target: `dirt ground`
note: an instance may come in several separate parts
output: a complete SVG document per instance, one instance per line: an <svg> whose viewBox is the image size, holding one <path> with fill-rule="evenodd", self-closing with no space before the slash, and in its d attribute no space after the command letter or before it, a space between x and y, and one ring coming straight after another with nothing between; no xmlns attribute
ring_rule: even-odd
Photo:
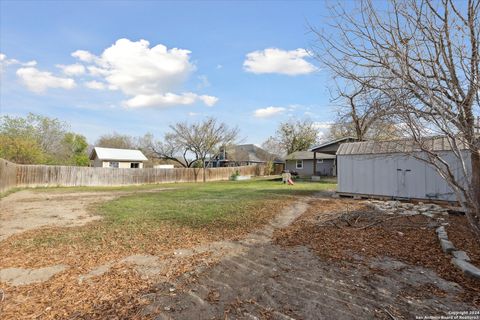
<svg viewBox="0 0 480 320"><path fill-rule="evenodd" d="M137 253L119 257L113 255L78 266L72 265L76 260L65 251L65 258L53 256L47 269L53 273L48 277L41 277L28 284L22 283L24 277L34 278L40 268L35 261L28 262L26 268L14 268L15 259L5 259L7 268L0 269L0 319L282 319L410 319L416 316L440 316L452 311L479 310L479 283L456 271L439 247L434 230L439 221L423 216L394 218L381 216L369 211L358 201L331 198L325 193L312 197L303 197L277 213L270 223L236 240L198 241L197 245L166 247L161 251ZM89 214L89 205L121 196L121 192L43 193L22 191L2 199L0 236L17 238L20 232L45 226L63 227L81 225L99 218ZM468 252L476 264L480 259L480 250L477 243L471 241L461 217L450 217L448 230L458 247ZM54 207L56 216L47 215Z"/></svg>
<svg viewBox="0 0 480 320"><path fill-rule="evenodd" d="M341 242L349 235L330 234L330 240L317 238L316 232L306 227L312 224L321 225L328 221L335 221L340 224L347 206L351 210L364 210L356 202L345 200L316 199L307 204L307 208L293 224L283 228L276 228L273 239L254 243L240 241L246 250L222 260L215 266L197 274L181 277L177 282L159 285L155 293L146 296L151 302L142 313L157 319L374 319L410 319L416 316L440 316L452 311L478 310L479 306L472 295L478 294L474 287L467 287L475 284L474 280L457 278L463 285L441 278L434 268L425 267L381 248L378 254L370 254L361 248L367 244L357 236L349 237L358 244L342 256L338 254L339 246L334 244ZM419 249L410 256L418 256L418 250L425 250L422 243L417 243ZM447 265L448 271L456 273L452 265ZM403 247L402 242L397 242L396 246ZM329 247L322 247L326 241Z"/></svg>
<svg viewBox="0 0 480 320"><path fill-rule="evenodd" d="M81 226L93 221L101 219L101 217L93 215L89 212L88 207L94 204L114 199L120 196L131 194L136 192L121 191L99 192L37 192L30 190L24 190L12 194L4 198L0 199L0 242L12 235L46 226L68 227ZM156 192L164 189L159 188L141 191L144 192Z"/></svg>

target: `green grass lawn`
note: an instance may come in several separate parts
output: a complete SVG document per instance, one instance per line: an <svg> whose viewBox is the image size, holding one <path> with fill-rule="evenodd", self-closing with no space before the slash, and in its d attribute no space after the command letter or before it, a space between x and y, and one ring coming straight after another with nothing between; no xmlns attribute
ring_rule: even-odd
<svg viewBox="0 0 480 320"><path fill-rule="evenodd" d="M306 182L299 182L292 186L284 185L280 181L264 180L250 180L252 181L216 182L193 184L175 184L172 189L153 193L147 193L124 196L118 199L103 204L96 209L98 213L105 215L107 221L115 224L142 223L155 224L167 221L192 227L202 227L214 222L226 225L239 223L250 215L262 205L264 201L276 201L280 202L289 200L293 196L303 196L312 194L319 191L334 189L336 185L331 182L320 183Z"/></svg>
<svg viewBox="0 0 480 320"><path fill-rule="evenodd" d="M59 188L38 188L34 192L79 192L126 191L130 193L113 200L91 206L92 213L103 216L102 220L79 227L63 228L39 229L19 236L12 244L18 252L22 247L25 255L30 255L37 250L56 250L59 257L65 252L70 252L72 245L80 252L112 250L120 255L126 252L142 250L149 247L152 252L163 246L184 246L187 238L192 241L217 240L237 237L265 223L287 204L297 197L312 195L316 192L335 189L336 185L333 181L319 182L299 182L292 186L286 185L277 180L255 179L248 181L231 181L200 183L186 183L115 187L81 187Z"/></svg>

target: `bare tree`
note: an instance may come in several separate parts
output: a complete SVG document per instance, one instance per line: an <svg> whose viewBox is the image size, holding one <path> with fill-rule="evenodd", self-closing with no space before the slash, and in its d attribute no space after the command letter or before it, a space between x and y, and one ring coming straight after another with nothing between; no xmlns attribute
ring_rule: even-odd
<svg viewBox="0 0 480 320"><path fill-rule="evenodd" d="M280 123L275 135L266 140L271 146L275 145L281 148L284 154L289 154L297 151L306 150L312 147L316 143L318 142L319 134L318 130L310 119L300 120L296 120L290 119L289 121Z"/></svg>
<svg viewBox="0 0 480 320"><path fill-rule="evenodd" d="M151 146L156 155L162 159L171 160L175 161L185 167L193 167L195 166L203 168L203 181L206 181L205 161L210 157L218 153L220 148L224 148L237 140L239 132L238 127L229 128L227 124L218 122L215 118L208 118L201 122L190 124L186 122L180 122L170 126L171 132L166 134L163 143L152 144Z"/></svg>
<svg viewBox="0 0 480 320"><path fill-rule="evenodd" d="M111 133L113 134L105 134L99 137L96 141L94 146L101 147L109 148L130 149L135 149L137 146L136 139L132 136L120 134L116 132Z"/></svg>
<svg viewBox="0 0 480 320"><path fill-rule="evenodd" d="M168 133L164 137L164 141L158 141L154 142L151 140L147 147L152 151L152 155L158 159L165 160L169 160L174 162L185 168L190 168L199 160L194 157L190 157L191 150L178 142L175 135L176 134Z"/></svg>
<svg viewBox="0 0 480 320"><path fill-rule="evenodd" d="M364 84L355 82L348 82L348 86L342 87L337 84L333 101L334 103L338 104L337 113L337 117L328 134L332 138L341 138L347 136L352 136L360 140L376 140L388 138L398 138L395 128L395 121L392 116L391 100L380 91L367 88Z"/></svg>
<svg viewBox="0 0 480 320"><path fill-rule="evenodd" d="M341 6L331 7L332 24L336 34L327 34L318 29L311 28L318 38L317 57L332 71L336 78L354 82L371 90L378 90L390 100L399 122L408 133L415 145L414 150L421 151L428 156L419 158L433 166L448 183L467 212L467 216L475 232L480 236L480 137L475 132L475 115L480 114L479 81L479 38L480 32L479 1L469 0L462 2L451 0L432 1L428 0L392 0L382 9L376 7L371 0L361 0L356 12L348 13ZM448 142L448 148L460 164L460 173L430 142L435 135L443 136L442 141Z"/></svg>

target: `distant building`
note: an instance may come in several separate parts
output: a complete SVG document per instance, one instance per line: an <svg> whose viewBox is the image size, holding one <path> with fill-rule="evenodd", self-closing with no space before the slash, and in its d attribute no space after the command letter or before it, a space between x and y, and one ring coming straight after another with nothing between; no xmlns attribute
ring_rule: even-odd
<svg viewBox="0 0 480 320"><path fill-rule="evenodd" d="M343 143L356 142L360 140L354 137L349 136L342 138L326 142L312 148L310 151L312 151L315 159L318 154L323 154L336 155L337 151ZM334 157L333 164L332 176L337 176L337 162L336 157ZM312 174L315 175L317 171L316 166L316 161L313 162Z"/></svg>
<svg viewBox="0 0 480 320"><path fill-rule="evenodd" d="M153 168L158 169L174 169L174 165L172 164L160 164L158 165L154 165Z"/></svg>
<svg viewBox="0 0 480 320"><path fill-rule="evenodd" d="M94 147L90 155L91 164L93 167L116 168L143 168L144 162L149 160L145 156L140 150L126 149L105 148L99 147Z"/></svg>
<svg viewBox="0 0 480 320"><path fill-rule="evenodd" d="M287 156L285 160L286 166L285 168L291 172L297 172L299 176L305 177L318 176L333 176L335 167L335 155L328 154L324 153L316 153L309 151L298 151L292 153Z"/></svg>
<svg viewBox="0 0 480 320"><path fill-rule="evenodd" d="M274 164L283 166L284 160L277 155L272 154L261 148L253 144L245 144L243 145L234 145L221 150L213 159L206 161L206 166L211 167L221 167L244 166L259 164L264 164L271 161Z"/></svg>

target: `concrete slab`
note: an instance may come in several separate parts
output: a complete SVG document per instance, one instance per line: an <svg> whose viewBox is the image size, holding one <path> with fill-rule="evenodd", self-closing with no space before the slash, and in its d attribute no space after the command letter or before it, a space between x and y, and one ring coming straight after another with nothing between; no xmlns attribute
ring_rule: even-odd
<svg viewBox="0 0 480 320"><path fill-rule="evenodd" d="M68 266L64 265L55 265L53 266L35 269L13 268L0 269L0 282L4 282L11 285L16 286L27 285L33 283L43 282L49 280L53 276L67 269Z"/></svg>

